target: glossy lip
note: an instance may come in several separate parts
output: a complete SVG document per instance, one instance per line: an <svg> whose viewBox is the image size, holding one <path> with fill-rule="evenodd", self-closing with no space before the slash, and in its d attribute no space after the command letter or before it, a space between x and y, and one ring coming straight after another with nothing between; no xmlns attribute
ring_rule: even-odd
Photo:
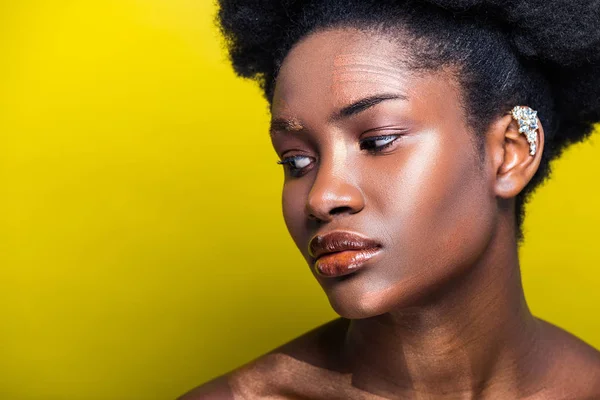
<svg viewBox="0 0 600 400"><path fill-rule="evenodd" d="M337 277L349 274L362 267L366 261L378 254L381 250L381 244L371 239L355 233L344 231L334 231L326 234L314 236L309 243L309 255L315 259L314 265L316 272L320 275L326 277Z"/></svg>

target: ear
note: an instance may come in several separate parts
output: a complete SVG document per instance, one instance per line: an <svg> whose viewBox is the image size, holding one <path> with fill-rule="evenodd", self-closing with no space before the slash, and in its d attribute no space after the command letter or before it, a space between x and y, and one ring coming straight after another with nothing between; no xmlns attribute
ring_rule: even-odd
<svg viewBox="0 0 600 400"><path fill-rule="evenodd" d="M494 181L494 189L496 196L507 199L516 197L525 187L533 177L540 164L544 147L544 133L542 125L539 120L537 133L538 141L535 155L530 155L530 146L525 134L519 132L518 122L513 119L511 115L505 115L491 125L486 136L486 151L489 156L488 159L495 174Z"/></svg>

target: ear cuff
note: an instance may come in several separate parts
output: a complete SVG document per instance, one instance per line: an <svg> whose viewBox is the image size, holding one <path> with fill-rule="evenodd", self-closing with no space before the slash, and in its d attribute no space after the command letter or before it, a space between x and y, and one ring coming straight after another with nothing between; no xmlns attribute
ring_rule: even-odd
<svg viewBox="0 0 600 400"><path fill-rule="evenodd" d="M519 125L519 132L525 134L528 142L530 145L530 155L535 155L537 150L538 142L538 136L537 131L539 127L537 116L537 111L525 106L515 106L510 113L515 121L517 121Z"/></svg>

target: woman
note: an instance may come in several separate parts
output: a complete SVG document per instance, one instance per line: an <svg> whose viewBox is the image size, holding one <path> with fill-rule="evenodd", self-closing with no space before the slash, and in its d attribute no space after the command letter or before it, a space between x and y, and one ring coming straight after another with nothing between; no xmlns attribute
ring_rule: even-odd
<svg viewBox="0 0 600 400"><path fill-rule="evenodd" d="M272 108L271 139L285 171L283 213L288 230L341 319L328 323L256 360L185 395L183 399L600 399L600 352L557 327L532 316L525 301L519 272L518 245L522 238L523 205L534 188L549 174L549 164L566 146L589 135L600 118L600 7L599 1L397 0L221 0L219 19L236 73L259 81Z"/></svg>

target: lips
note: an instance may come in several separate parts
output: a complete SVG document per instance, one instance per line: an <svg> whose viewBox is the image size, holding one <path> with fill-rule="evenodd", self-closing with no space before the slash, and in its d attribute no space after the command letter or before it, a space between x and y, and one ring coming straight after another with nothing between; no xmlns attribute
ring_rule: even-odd
<svg viewBox="0 0 600 400"><path fill-rule="evenodd" d="M309 243L309 253L315 260L315 269L318 274L325 277L336 277L349 274L362 267L366 261L378 254L381 250L381 244L375 241L360 235L354 233L342 231L335 231L322 235L318 235L312 238Z"/></svg>

